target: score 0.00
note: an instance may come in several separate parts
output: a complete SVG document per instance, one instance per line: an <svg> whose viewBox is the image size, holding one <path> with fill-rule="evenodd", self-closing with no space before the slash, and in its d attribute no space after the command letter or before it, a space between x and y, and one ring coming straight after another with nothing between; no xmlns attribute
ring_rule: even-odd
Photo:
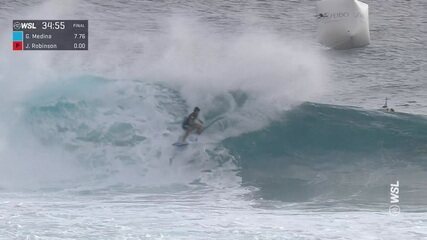
<svg viewBox="0 0 427 240"><path fill-rule="evenodd" d="M86 48L86 44L84 43L74 43L74 49L85 49Z"/></svg>

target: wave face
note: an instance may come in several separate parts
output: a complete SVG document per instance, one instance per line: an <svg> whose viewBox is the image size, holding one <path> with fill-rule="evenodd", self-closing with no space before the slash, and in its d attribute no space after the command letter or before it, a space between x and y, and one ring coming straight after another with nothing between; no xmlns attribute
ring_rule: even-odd
<svg viewBox="0 0 427 240"><path fill-rule="evenodd" d="M399 180L404 186L402 192L409 203L417 204L422 203L427 191L419 182L425 182L427 175L427 121L425 117L398 113L391 114L378 111L367 111L357 108L309 103L305 103L285 113L282 117L263 129L227 139L222 143L238 158L243 184L260 187L259 195L264 198L288 201L336 200L360 203L386 202L385 196L389 196L388 185Z"/></svg>
<svg viewBox="0 0 427 240"><path fill-rule="evenodd" d="M215 186L254 187L254 197L289 202L333 202L357 204L370 204L387 203L388 185L400 180L406 204L422 205L427 191L421 183L427 181L427 120L421 116L399 113L387 113L379 111L368 111L358 108L306 102L273 114L268 110L262 113L253 96L242 91L231 91L209 99L209 104L202 106L202 116L206 123L217 121L200 136L198 141L186 148L178 149L170 145L182 134L181 121L191 108L179 90L161 83L136 80L132 81L114 81L99 77L85 76L54 84L48 84L29 95L6 136L8 147L1 151L2 162L1 177L2 187L33 187L50 188L79 187L92 188L121 185L158 186L197 184Z"/></svg>
<svg viewBox="0 0 427 240"><path fill-rule="evenodd" d="M358 108L305 102L286 110L265 116L260 112L254 97L242 91L234 91L208 99L210 104L202 107L203 118L207 123L219 119L199 137L199 141L181 150L170 145L182 134L181 121L191 108L180 91L161 83L141 81L115 81L97 77L87 76L41 87L28 96L14 125L10 125L10 134L6 134L9 148L2 150L2 186L35 186L59 188L84 185L88 188L123 184L128 185L159 186L191 183L209 185L255 187L255 197L290 202L314 202L337 201L341 203L364 204L387 203L388 184L400 181L406 204L421 205L427 192L422 183L427 181L427 121L424 117L410 114L369 111ZM23 154L15 154L24 148Z"/></svg>

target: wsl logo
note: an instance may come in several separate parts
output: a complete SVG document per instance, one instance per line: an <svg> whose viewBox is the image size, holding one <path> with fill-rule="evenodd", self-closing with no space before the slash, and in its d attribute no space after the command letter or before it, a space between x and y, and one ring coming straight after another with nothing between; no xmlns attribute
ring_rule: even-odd
<svg viewBox="0 0 427 240"><path fill-rule="evenodd" d="M15 31L18 30L30 29L32 30L37 29L34 22L21 22L15 21L13 24L13 28Z"/></svg>

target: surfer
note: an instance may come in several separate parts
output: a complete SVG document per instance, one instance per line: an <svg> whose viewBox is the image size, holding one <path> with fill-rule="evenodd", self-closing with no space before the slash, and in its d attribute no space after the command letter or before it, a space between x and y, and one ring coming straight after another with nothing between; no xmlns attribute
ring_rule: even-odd
<svg viewBox="0 0 427 240"><path fill-rule="evenodd" d="M182 128L186 131L182 139L182 142L185 142L186 138L190 135L189 134L195 130L196 130L197 134L201 134L203 130L203 120L202 122L199 118L198 120L198 115L200 111L200 109L199 107L195 107L192 113L186 118L185 119L182 124Z"/></svg>
<svg viewBox="0 0 427 240"><path fill-rule="evenodd" d="M390 112L395 112L395 111L393 108L389 108L387 102L388 98L386 98L385 101L384 105L382 107L385 111Z"/></svg>

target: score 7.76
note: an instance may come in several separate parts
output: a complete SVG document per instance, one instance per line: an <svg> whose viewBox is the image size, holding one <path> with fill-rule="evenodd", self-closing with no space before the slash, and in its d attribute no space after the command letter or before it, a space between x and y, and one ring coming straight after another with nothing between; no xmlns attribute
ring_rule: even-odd
<svg viewBox="0 0 427 240"><path fill-rule="evenodd" d="M80 34L75 33L74 36L75 39L85 39L86 38L86 34L83 33L82 35L82 33Z"/></svg>

